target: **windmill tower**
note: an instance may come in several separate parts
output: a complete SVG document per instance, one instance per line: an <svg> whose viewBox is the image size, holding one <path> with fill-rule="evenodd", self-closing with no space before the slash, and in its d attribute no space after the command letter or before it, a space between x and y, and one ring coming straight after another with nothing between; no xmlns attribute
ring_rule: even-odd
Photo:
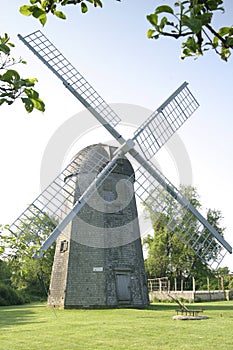
<svg viewBox="0 0 233 350"><path fill-rule="evenodd" d="M72 282L72 276L70 266L65 261L73 253L72 246L78 245L79 249L74 248L75 254L81 253L78 258L83 265L86 254L85 248L81 249L81 245L86 245L88 250L94 254L95 245L87 244L84 237L90 238L98 237L98 241L106 243L98 246L98 253L102 252L102 260L95 265L93 260L88 271L93 278L95 287L102 281L101 287L105 294L100 293L99 300L91 299L91 293L86 280L86 294L82 295L82 305L116 305L120 302L125 302L132 305L145 305L148 300L146 294L144 274L137 220L135 230L128 229L124 236L130 238L132 234L136 234L135 240L119 246L123 247L121 254L114 244L115 236L110 233L106 216L109 207L114 219L118 215L105 203L105 213L101 218L104 228L96 237L93 231L84 230L90 234L85 236L81 220L87 213L89 200L93 207L103 202L98 198L104 198L117 205L112 188L106 190L105 186L109 187L109 182L114 182L122 176L128 185L123 192L130 193L127 188L131 189L134 182L134 190L141 202L146 203L152 211L164 218L168 230L176 233L185 244L189 245L198 257L205 260L213 269L218 266L227 252L232 253L232 248L201 214L155 166L151 160L156 153L193 113L198 108L198 103L190 91L186 82L179 87L136 131L132 139L126 140L119 133L116 127L120 120L116 114L85 79L47 38L39 30L25 37L18 36L25 44L63 83L66 87L110 133L120 144L119 148L112 150L105 146L93 147L91 157L83 158L85 151L78 154L75 158L37 198L8 229L17 236L20 231L20 223L26 218L33 221L30 237L25 237L29 243L33 242L33 236L38 235L45 215L55 222L56 227L42 245L35 257L40 258L49 247L58 239L57 249L59 257L64 260L64 269L56 274L68 276L62 280ZM58 295L53 294L54 285L52 280L50 302L60 305L65 302L60 299L68 300L68 293L76 293L73 286L64 295L65 283L60 289L64 291ZM135 255L127 261L123 261L128 248ZM130 171L125 173L118 170L122 161ZM169 207L165 204L169 202L173 203L173 217L169 217ZM128 206L131 215L136 214L135 204ZM133 267L134 257L138 254L140 264ZM132 170L130 164L132 159L139 165ZM76 302L72 302L70 297L69 305L80 305ZM110 240L112 247L104 245ZM58 265L54 264L54 276ZM123 214L122 218L128 218L127 214ZM83 302L87 293L89 298ZM131 195L132 203L135 197ZM97 214L93 210L93 217ZM83 244L81 237L86 243Z"/></svg>
<svg viewBox="0 0 233 350"><path fill-rule="evenodd" d="M92 307L111 307L124 305L138 307L142 307L148 305L148 295L141 242L136 203L133 189L134 183L134 171L128 159L124 157L119 159L111 173L103 182L93 196L74 219L57 240L48 301L49 305L67 308ZM117 148L99 144L85 148L74 158L78 159L75 171L78 176L75 185L74 198L80 198L83 185L86 189L87 182L91 182L96 176L99 169L95 168L91 173L86 171L86 163L95 163L96 155L101 155L109 161Z"/></svg>

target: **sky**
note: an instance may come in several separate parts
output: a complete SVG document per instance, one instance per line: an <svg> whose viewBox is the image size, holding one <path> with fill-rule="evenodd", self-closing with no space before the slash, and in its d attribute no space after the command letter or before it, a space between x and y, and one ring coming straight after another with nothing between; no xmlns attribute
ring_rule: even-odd
<svg viewBox="0 0 233 350"><path fill-rule="evenodd" d="M209 52L198 59L180 60L180 41L163 38L157 41L147 39L146 33L150 26L145 16L153 11L157 5L173 1L137 0L105 1L103 9L91 9L87 14L81 14L79 8L71 6L65 10L68 19L64 21L50 16L44 28L35 19L22 16L18 10L19 6L25 4L26 0L11 0L2 6L0 14L0 33L7 32L15 44L14 57L23 57L28 64L17 68L23 77L38 77L37 89L46 103L46 111L42 113L36 111L29 115L19 100L11 106L0 106L0 136L1 161L0 184L0 224L10 224L30 204L57 172L79 149L95 142L111 141L111 137L102 130L92 116L82 117L83 106L67 91L63 85L17 38L17 34L26 35L39 29L49 38L95 88L103 98L119 112L122 119L119 129L126 137L154 110L183 82L187 80L190 89L200 104L199 108L178 132L156 156L157 161L167 177L177 186L181 177L197 188L203 208L220 209L224 218L221 225L226 228L224 238L233 246L232 200L233 196L232 174L233 140L232 95L233 67L233 56L226 64L216 54ZM232 25L233 13L233 5L231 0L223 1L226 9L225 14L219 13L215 20L216 25ZM233 262L232 255L228 255L222 263L233 271Z"/></svg>

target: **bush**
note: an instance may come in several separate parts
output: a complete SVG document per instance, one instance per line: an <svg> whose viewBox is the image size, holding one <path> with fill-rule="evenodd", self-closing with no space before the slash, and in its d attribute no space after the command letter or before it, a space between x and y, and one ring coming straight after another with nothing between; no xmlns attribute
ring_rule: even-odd
<svg viewBox="0 0 233 350"><path fill-rule="evenodd" d="M25 302L25 301L22 295L16 290L9 285L0 284L0 306L17 305L24 304Z"/></svg>

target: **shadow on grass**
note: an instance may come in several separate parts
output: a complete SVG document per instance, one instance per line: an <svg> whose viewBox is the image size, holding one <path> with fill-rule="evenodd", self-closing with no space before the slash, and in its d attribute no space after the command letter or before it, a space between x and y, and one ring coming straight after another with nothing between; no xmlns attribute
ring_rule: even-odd
<svg viewBox="0 0 233 350"><path fill-rule="evenodd" d="M0 328L12 327L12 326L28 324L37 323L42 323L40 322L42 321L38 322L38 313L33 310L36 308L44 308L44 305L35 305L27 304L29 305L13 306L6 306L0 307Z"/></svg>
<svg viewBox="0 0 233 350"><path fill-rule="evenodd" d="M148 310L159 311L163 311L176 310L178 308L177 304L169 303L159 303L155 304L150 304L147 308Z"/></svg>

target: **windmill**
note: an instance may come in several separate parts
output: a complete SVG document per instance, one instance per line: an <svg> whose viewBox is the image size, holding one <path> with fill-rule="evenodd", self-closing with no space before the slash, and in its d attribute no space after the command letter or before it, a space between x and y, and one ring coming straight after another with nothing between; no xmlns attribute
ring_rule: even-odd
<svg viewBox="0 0 233 350"><path fill-rule="evenodd" d="M224 239L178 190L155 166L150 160L156 153L193 113L198 107L198 103L190 91L186 82L181 85L136 131L132 139L126 140L119 133L116 128L120 120L118 116L85 79L47 38L39 30L25 37L19 36L21 41L62 81L65 86L94 116L110 133L118 142L120 146L114 149L105 145L96 145L80 151L62 172L36 199L8 229L16 236L22 229L20 224L26 220L33 227L31 234L27 238L29 245L40 230L40 223L46 215L55 221L56 227L47 239L43 243L35 257L40 258L49 247L57 240L57 255L60 260L60 267L65 262L72 243L72 227L77 225L76 220L86 209L90 201L95 202L95 198L99 199L104 186L115 179L115 174L125 177L124 172L118 171L120 167L125 166L128 170L123 192L128 191L134 203L133 183L135 192L139 198L143 202L162 217L168 218L168 208L166 204L169 201L174 203L172 218L166 221L167 229L176 232L182 240L192 248L196 255L202 259L208 257L208 262L211 267L217 267L227 252L232 253L232 248ZM114 277L121 294L127 294L127 290L133 282L129 279L137 279L129 299L122 297L121 301L133 305L146 305L148 301L144 275L139 233L136 227L136 235L128 244L134 240L138 244L135 253L140 261L139 274L135 274L126 266L120 266L116 269L111 271L112 280L108 284L114 286ZM111 295L105 305L110 306L118 305L110 291ZM89 244L85 241L78 241L82 239L77 235L75 240L79 245L78 249ZM92 272L103 272L105 266L93 266ZM136 161L138 165L134 170L130 169L130 160ZM115 200L112 196L111 191L107 191L110 198L106 199L111 203ZM63 273L69 275L70 271L59 270L57 276ZM115 247L119 246L119 242L110 241ZM84 306L95 305L88 300ZM105 290L111 289L106 283L105 278ZM54 275L58 267L54 264ZM36 224L32 225L29 222L34 222L37 217ZM101 280L102 273L95 281ZM104 249L104 244L97 248Z"/></svg>

